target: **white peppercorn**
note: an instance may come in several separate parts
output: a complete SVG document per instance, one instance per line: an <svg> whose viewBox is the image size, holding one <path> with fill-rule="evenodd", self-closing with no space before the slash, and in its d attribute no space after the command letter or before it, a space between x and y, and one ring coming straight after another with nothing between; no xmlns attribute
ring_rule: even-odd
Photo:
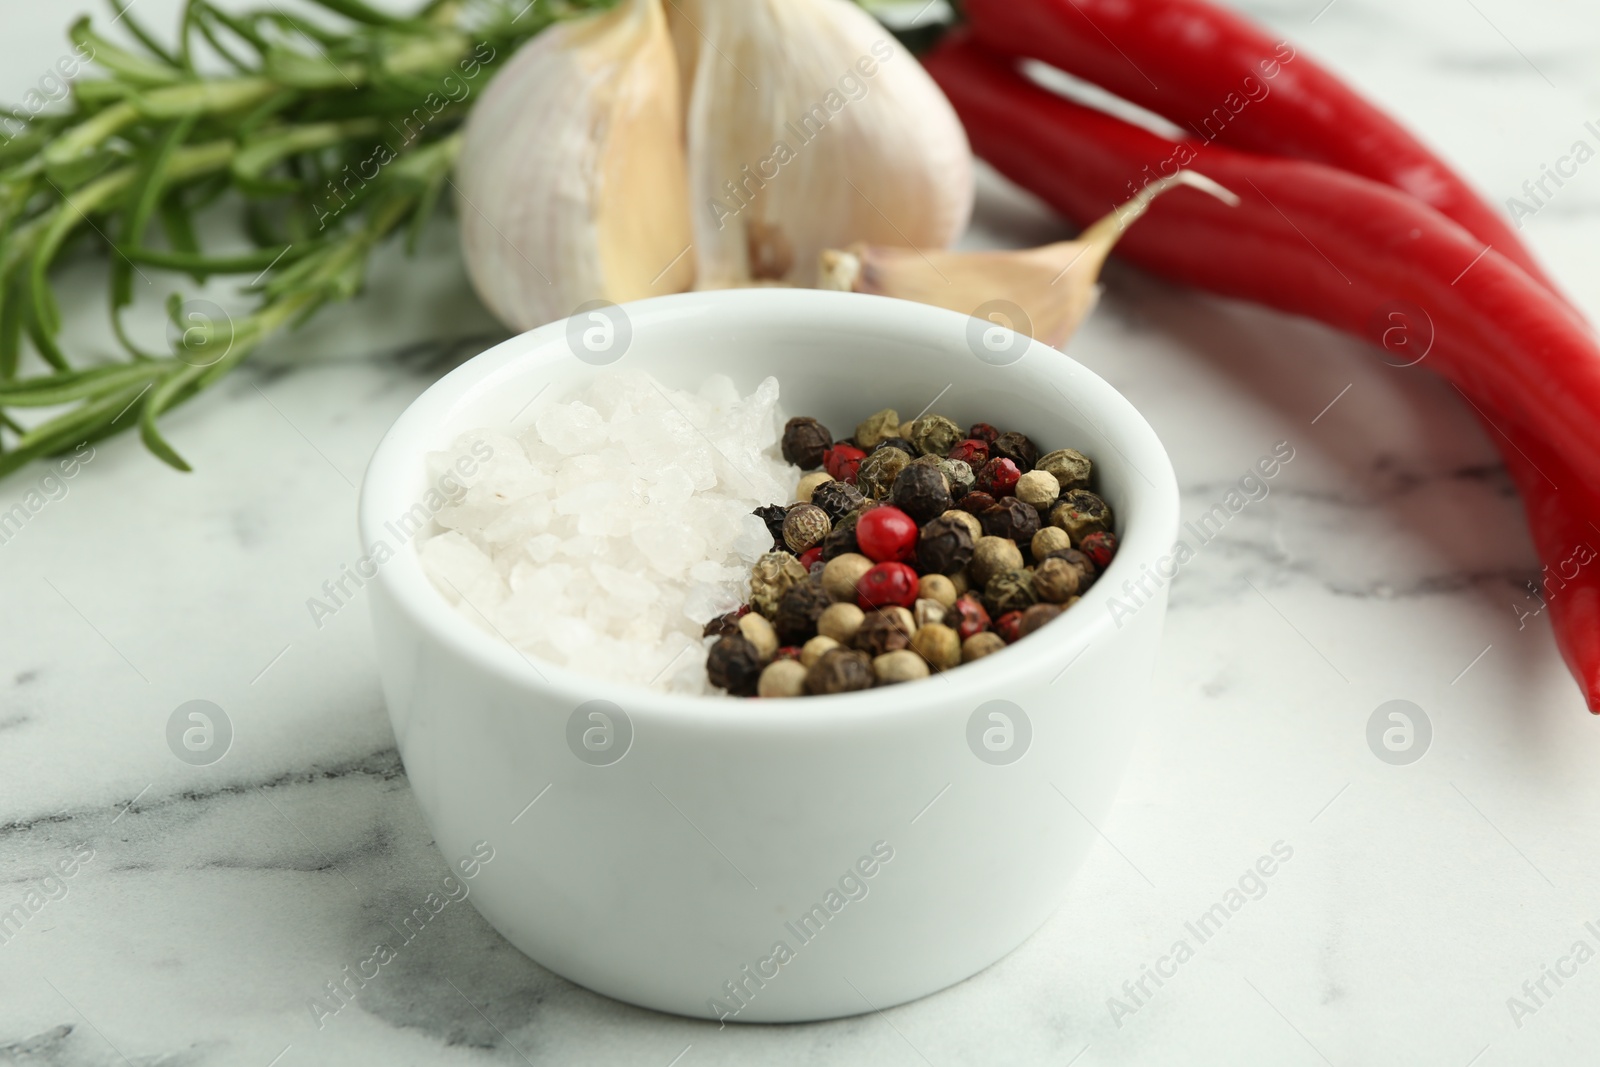
<svg viewBox="0 0 1600 1067"><path fill-rule="evenodd" d="M803 476L798 484L796 492L797 502L806 503L812 502L815 490L822 485L835 480L826 471L813 471Z"/></svg>
<svg viewBox="0 0 1600 1067"><path fill-rule="evenodd" d="M779 646L777 634L772 624L763 616L752 611L739 618L736 624L739 633L753 645L763 663L770 660Z"/></svg>
<svg viewBox="0 0 1600 1067"><path fill-rule="evenodd" d="M969 663L1006 647L1005 642L1000 636L992 631L982 631L966 638L962 643L961 656L962 663Z"/></svg>
<svg viewBox="0 0 1600 1067"><path fill-rule="evenodd" d="M874 674L880 684L894 684L928 677L930 673L929 665L915 652L908 649L900 649L874 657L872 663Z"/></svg>
<svg viewBox="0 0 1600 1067"><path fill-rule="evenodd" d="M1058 449L1041 457L1036 464L1036 469L1046 471L1055 476L1062 491L1078 488L1087 489L1090 485L1092 474L1092 465L1090 460L1080 452L1072 449Z"/></svg>
<svg viewBox="0 0 1600 1067"><path fill-rule="evenodd" d="M804 694L804 685L808 669L798 661L790 659L780 659L768 664L763 670L758 680L757 695L764 698L798 697Z"/></svg>
<svg viewBox="0 0 1600 1067"><path fill-rule="evenodd" d="M918 598L932 600L947 609L953 605L958 595L951 579L943 574L926 574L919 579Z"/></svg>
<svg viewBox="0 0 1600 1067"><path fill-rule="evenodd" d="M1059 483L1053 474L1040 470L1034 470L1021 475L1013 491L1015 497L1025 503L1041 511L1048 510L1060 494L1061 490Z"/></svg>
<svg viewBox="0 0 1600 1067"><path fill-rule="evenodd" d="M1071 537L1061 528L1054 526L1042 527L1033 537L1030 546L1033 557L1037 560L1043 560L1054 552L1071 549Z"/></svg>
<svg viewBox="0 0 1600 1067"><path fill-rule="evenodd" d="M935 670L943 671L958 665L961 660L961 640L955 629L937 622L918 628L912 639L911 648Z"/></svg>
<svg viewBox="0 0 1600 1067"><path fill-rule="evenodd" d="M819 635L829 637L843 645L851 644L865 617L865 612L854 603L840 602L831 605L822 612L817 621L816 629Z"/></svg>
<svg viewBox="0 0 1600 1067"><path fill-rule="evenodd" d="M860 579L874 564L866 556L853 552L840 555L828 560L823 569L821 579L824 589L834 601L855 603L857 595L857 585Z"/></svg>
<svg viewBox="0 0 1600 1067"><path fill-rule="evenodd" d="M832 638L819 635L808 640L801 649L800 662L808 668L827 652L840 647L841 643Z"/></svg>
<svg viewBox="0 0 1600 1067"><path fill-rule="evenodd" d="M944 622L947 614L946 608L937 601L931 599L919 597L914 603L911 609L915 625L918 630L928 625Z"/></svg>

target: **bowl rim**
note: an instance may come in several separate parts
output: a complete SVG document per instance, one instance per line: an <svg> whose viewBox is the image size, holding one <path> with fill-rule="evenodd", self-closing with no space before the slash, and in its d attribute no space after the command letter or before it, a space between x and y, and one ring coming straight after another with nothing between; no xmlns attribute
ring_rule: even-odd
<svg viewBox="0 0 1600 1067"><path fill-rule="evenodd" d="M981 704L1006 689L1006 682L1046 659L1075 661L1114 626L1111 614L1102 603L1111 596L1109 576L1129 577L1135 559L1155 560L1171 549L1178 532L1179 493L1169 454L1144 416L1108 382L1060 350L1028 338L1021 361L1038 357L1037 374L1047 375L1139 478L1128 478L1146 516L1123 534L1117 559L1077 606L1049 624L1052 641L1029 652L1020 642L960 668L892 690L897 693L926 693L930 700L885 700L882 688L834 695L762 699L758 713L741 698L661 692L633 682L621 683L535 658L473 624L442 596L422 570L418 556L421 536L408 538L367 582L388 592L394 608L448 650L491 676L574 706L599 699L618 705L632 718L651 717L724 729L784 730L850 723L861 726L921 713L929 702ZM399 514L416 501L410 487L428 449L423 443L463 405L536 366L569 358L565 319L510 337L465 362L428 387L397 418L376 446L360 485L357 524L362 549L380 540L381 516ZM847 333L852 321L927 334L941 328L959 337L971 317L947 309L888 297L812 289L759 288L682 293L622 304L636 332L655 324L681 328L683 322L734 307L777 325L787 320ZM1112 423L1138 454L1137 466L1102 428ZM1056 658L1036 654L1052 646L1061 652Z"/></svg>

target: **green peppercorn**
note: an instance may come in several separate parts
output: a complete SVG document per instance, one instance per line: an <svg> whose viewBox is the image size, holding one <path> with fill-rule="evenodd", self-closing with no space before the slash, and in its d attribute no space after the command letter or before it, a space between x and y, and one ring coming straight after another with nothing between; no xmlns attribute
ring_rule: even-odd
<svg viewBox="0 0 1600 1067"><path fill-rule="evenodd" d="M763 662L755 646L743 636L729 635L721 638L712 646L707 657L707 675L711 683L737 696L755 696L763 666Z"/></svg>
<svg viewBox="0 0 1600 1067"><path fill-rule="evenodd" d="M899 434L899 416L894 409L884 409L870 416L857 425L854 437L857 447L870 454L882 440Z"/></svg>
<svg viewBox="0 0 1600 1067"><path fill-rule="evenodd" d="M782 434L781 451L785 460L805 470L810 470L821 465L823 453L834 444L829 430L812 417L796 417L788 420Z"/></svg>
<svg viewBox="0 0 1600 1067"><path fill-rule="evenodd" d="M1051 512L1050 523L1066 531L1076 545L1088 533L1110 530L1112 522L1111 510L1103 499L1088 490L1074 489L1067 492Z"/></svg>
<svg viewBox="0 0 1600 1067"><path fill-rule="evenodd" d="M910 456L897 448L884 446L871 454L858 466L856 486L868 500L882 500L889 496L895 479L911 462Z"/></svg>
<svg viewBox="0 0 1600 1067"><path fill-rule="evenodd" d="M891 491L891 501L920 526L941 515L951 508L952 502L945 476L935 467L911 462L895 476Z"/></svg>
<svg viewBox="0 0 1600 1067"><path fill-rule="evenodd" d="M1005 648L1007 643L1000 636L992 631L981 631L966 638L962 644L962 663L969 663Z"/></svg>
<svg viewBox="0 0 1600 1067"><path fill-rule="evenodd" d="M876 451L886 447L894 447L910 456L916 456L916 450L909 440L900 436L892 436L882 439L872 451Z"/></svg>
<svg viewBox="0 0 1600 1067"><path fill-rule="evenodd" d="M984 604L994 619L1010 611L1021 611L1035 604L1038 598L1033 585L1033 573L1026 569L1019 568L1002 572L990 578L984 589Z"/></svg>
<svg viewBox="0 0 1600 1067"><path fill-rule="evenodd" d="M1052 555L1038 563L1034 571L1034 590L1040 600L1055 604L1061 604L1078 593L1080 584L1080 571L1066 560Z"/></svg>
<svg viewBox="0 0 1600 1067"><path fill-rule="evenodd" d="M911 648L925 660L935 671L943 671L959 665L961 657L961 640L956 630L940 623L933 623L919 628L912 637Z"/></svg>
<svg viewBox="0 0 1600 1067"><path fill-rule="evenodd" d="M799 645L817 633L817 621L825 610L834 602L819 581L808 580L798 583L786 592L779 604L774 621L778 639L784 645Z"/></svg>
<svg viewBox="0 0 1600 1067"><path fill-rule="evenodd" d="M944 457L962 438L962 432L959 426L947 418L936 414L926 414L915 420L905 434L920 454Z"/></svg>
<svg viewBox="0 0 1600 1067"><path fill-rule="evenodd" d="M865 653L851 649L835 648L825 653L808 669L805 686L807 692L815 696L868 689L873 685L875 678L870 659Z"/></svg>
<svg viewBox="0 0 1600 1067"><path fill-rule="evenodd" d="M752 607L770 620L775 617L781 598L795 585L808 577L807 569L792 555L786 552L769 552L759 558L752 570L750 600Z"/></svg>
<svg viewBox="0 0 1600 1067"><path fill-rule="evenodd" d="M1062 492L1072 489L1087 489L1091 483L1092 473L1092 465L1089 459L1081 453L1072 449L1059 449L1043 455L1035 465L1036 469L1046 471L1056 477Z"/></svg>
<svg viewBox="0 0 1600 1067"><path fill-rule="evenodd" d="M1086 591L1098 576L1098 566L1084 553L1075 549L1051 551L1044 559L1061 559L1068 563L1078 572L1079 592Z"/></svg>
<svg viewBox="0 0 1600 1067"><path fill-rule="evenodd" d="M810 502L824 510L832 522L836 523L851 512L864 507L866 500L854 485L846 482L831 480L817 486L811 493Z"/></svg>
<svg viewBox="0 0 1600 1067"><path fill-rule="evenodd" d="M788 548L797 554L802 553L819 544L831 531L832 523L826 511L813 503L798 503L789 509L786 515L783 528L784 540Z"/></svg>
<svg viewBox="0 0 1600 1067"><path fill-rule="evenodd" d="M967 462L957 459L940 459L940 468L945 475L950 487L950 492L953 500L960 500L975 488L976 476L972 468Z"/></svg>

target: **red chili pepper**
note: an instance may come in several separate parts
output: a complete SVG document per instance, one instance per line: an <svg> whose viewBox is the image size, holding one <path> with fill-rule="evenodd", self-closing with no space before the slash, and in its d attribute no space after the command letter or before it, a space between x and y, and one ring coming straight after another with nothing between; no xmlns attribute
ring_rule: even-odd
<svg viewBox="0 0 1600 1067"><path fill-rule="evenodd" d="M1419 202L1318 164L1264 158L1206 146L1203 172L1239 193L1242 205L1222 216L1203 197L1167 196L1120 241L1119 251L1157 274L1319 319L1370 341L1373 318L1402 299L1426 310L1434 324L1433 365L1490 408L1546 433L1567 459L1561 459L1515 421L1494 427L1517 438L1506 459L1528 506L1538 549L1545 562L1567 558L1599 530L1589 525L1600 509L1582 485L1596 473L1595 437L1577 428L1584 410L1600 412L1600 394L1591 387L1600 352L1573 312L1495 252L1468 257L1475 244L1460 228ZM1004 173L1080 223L1100 217L1106 203L1125 198L1125 176L1170 156L1179 145L1050 94L1020 77L1011 64L955 35L924 60L966 123L975 150ZM1600 566L1580 570L1550 605L1559 643L1592 709L1600 713ZM1539 423L1551 387L1577 390L1550 423ZM1514 447L1544 456L1537 468L1566 483L1553 488ZM1218 271L1214 257L1226 248L1229 269Z"/></svg>
<svg viewBox="0 0 1600 1067"><path fill-rule="evenodd" d="M965 0L961 7L978 40L1001 53L1039 59L1166 117L1202 138L1265 154L1317 161L1403 191L1457 222L1553 292L1554 286L1499 210L1490 205L1412 134L1325 69L1243 17L1201 0Z"/></svg>

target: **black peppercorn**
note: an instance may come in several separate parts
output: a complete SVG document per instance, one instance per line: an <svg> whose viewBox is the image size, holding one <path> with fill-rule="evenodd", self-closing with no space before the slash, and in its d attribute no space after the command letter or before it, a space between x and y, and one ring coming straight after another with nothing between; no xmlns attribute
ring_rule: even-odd
<svg viewBox="0 0 1600 1067"><path fill-rule="evenodd" d="M1087 590L1097 577L1099 572L1097 565L1084 553L1075 549L1065 549L1049 553L1044 559L1062 559L1074 567L1079 572L1079 593Z"/></svg>
<svg viewBox="0 0 1600 1067"><path fill-rule="evenodd" d="M893 503L912 518L920 526L941 515L953 505L945 475L935 466L912 463L899 472L893 483L890 495Z"/></svg>
<svg viewBox="0 0 1600 1067"><path fill-rule="evenodd" d="M862 652L843 648L828 650L809 667L805 681L805 689L808 694L821 695L861 690L872 687L875 677L869 656Z"/></svg>
<svg viewBox="0 0 1600 1067"><path fill-rule="evenodd" d="M811 503L821 508L835 524L851 512L863 507L866 501L859 490L850 483L838 481L830 481L816 487L812 492Z"/></svg>
<svg viewBox="0 0 1600 1067"><path fill-rule="evenodd" d="M1024 610L1018 625L1018 631L1019 637L1024 637L1033 633L1059 616L1063 609L1057 605L1053 604L1042 603L1032 605Z"/></svg>
<svg viewBox="0 0 1600 1067"><path fill-rule="evenodd" d="M1022 473L1032 470L1039 457L1038 449L1030 439L1021 433L1009 432L999 435L994 441L990 449L991 458L998 457L1011 459Z"/></svg>
<svg viewBox="0 0 1600 1067"><path fill-rule="evenodd" d="M863 460L857 470L856 486L868 500L881 500L889 495L895 478L911 461L910 455L898 448L891 446L877 449Z"/></svg>
<svg viewBox="0 0 1600 1067"><path fill-rule="evenodd" d="M784 505L773 504L754 509L753 514L761 518L767 527L773 538L775 550L787 552L791 551L785 542L783 527L788 510Z"/></svg>
<svg viewBox="0 0 1600 1067"><path fill-rule="evenodd" d="M970 529L965 522L953 516L940 515L921 527L916 549L918 567L925 574L953 575L967 566L973 555L975 542Z"/></svg>
<svg viewBox="0 0 1600 1067"><path fill-rule="evenodd" d="M883 439L872 451L876 451L886 447L892 447L904 452L909 456L916 456L917 452L914 445L904 437L893 436Z"/></svg>
<svg viewBox="0 0 1600 1067"><path fill-rule="evenodd" d="M818 579L804 581L791 588L780 600L774 622L780 643L784 645L800 645L817 634L817 622L822 613L834 602Z"/></svg>
<svg viewBox="0 0 1600 1067"><path fill-rule="evenodd" d="M1041 524L1037 509L1012 496L1003 498L992 507L978 514L986 535L1011 539L1019 545L1028 545Z"/></svg>
<svg viewBox="0 0 1600 1067"><path fill-rule="evenodd" d="M784 459L806 471L821 466L823 452L834 444L830 431L816 420L808 417L796 417L788 420L783 431L781 449Z"/></svg>
<svg viewBox="0 0 1600 1067"><path fill-rule="evenodd" d="M966 433L966 438L981 441L991 446L1000 435L992 425L980 422L972 425Z"/></svg>
<svg viewBox="0 0 1600 1067"><path fill-rule="evenodd" d="M962 496L957 506L962 510L978 515L996 504L996 499L988 493L974 490Z"/></svg>
<svg viewBox="0 0 1600 1067"><path fill-rule="evenodd" d="M706 668L709 681L736 696L755 696L764 664L754 644L742 636L734 634L720 638L712 647L708 655Z"/></svg>
<svg viewBox="0 0 1600 1067"><path fill-rule="evenodd" d="M984 588L983 600L991 615L997 618L1006 613L1014 611L1023 611L1035 604L1038 598L1034 589L1032 572L1025 569L1013 569L998 574L991 578Z"/></svg>
<svg viewBox="0 0 1600 1067"><path fill-rule="evenodd" d="M853 642L855 648L872 657L909 647L914 631L914 620L905 608L895 610L875 610L867 613L854 635Z"/></svg>
<svg viewBox="0 0 1600 1067"><path fill-rule="evenodd" d="M865 507L852 511L836 521L832 530L822 542L822 560L830 561L839 556L860 552L855 532L856 524Z"/></svg>
<svg viewBox="0 0 1600 1067"><path fill-rule="evenodd" d="M715 617L706 623L702 633L702 637L721 637L738 632L738 620L749 609L740 609Z"/></svg>

